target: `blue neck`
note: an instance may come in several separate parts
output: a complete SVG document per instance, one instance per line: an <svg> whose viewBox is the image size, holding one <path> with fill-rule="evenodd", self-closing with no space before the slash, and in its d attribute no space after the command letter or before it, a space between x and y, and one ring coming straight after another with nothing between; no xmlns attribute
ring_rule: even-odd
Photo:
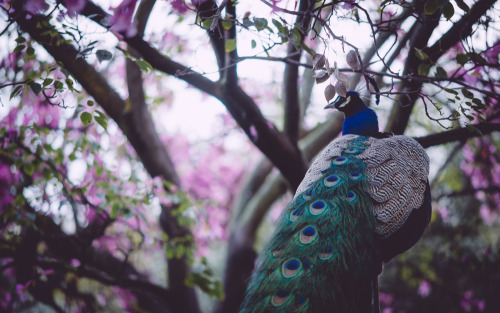
<svg viewBox="0 0 500 313"><path fill-rule="evenodd" d="M364 136L372 135L379 132L377 116L373 110L364 105L352 115L345 117L343 125L342 135L352 134Z"/></svg>

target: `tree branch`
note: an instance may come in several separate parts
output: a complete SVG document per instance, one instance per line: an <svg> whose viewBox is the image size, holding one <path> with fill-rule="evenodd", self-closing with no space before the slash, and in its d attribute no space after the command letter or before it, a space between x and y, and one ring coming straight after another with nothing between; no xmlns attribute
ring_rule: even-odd
<svg viewBox="0 0 500 313"><path fill-rule="evenodd" d="M433 16L424 16L423 20L425 24L420 24L415 31L410 46L409 53L403 76L418 72L418 67L420 63L414 52L415 48L423 50L428 54L431 62L434 63L451 47L470 34L472 27L492 6L497 0L479 0L471 9L471 14L464 15L447 33L430 48L426 48L428 40L433 31L439 22L439 18L434 17L441 14L439 11ZM416 101L419 97L419 91L424 83L422 82L407 80L400 85L399 90L409 92L409 94L399 98L399 105L395 103L391 112L391 115L385 131L399 134L403 133L408 123L411 112Z"/></svg>
<svg viewBox="0 0 500 313"><path fill-rule="evenodd" d="M156 69L175 76L187 82L197 88L219 99L226 107L235 120L253 142L273 163L283 174L292 189L296 190L307 169L307 163L296 146L290 142L288 138L281 133L266 120L253 100L238 86L222 91L219 85L186 67L163 56L141 38L136 36L131 38L124 37L125 41L137 51ZM102 9L91 2L88 2L82 13L98 23L107 15ZM282 157L287 154L287 158Z"/></svg>
<svg viewBox="0 0 500 313"><path fill-rule="evenodd" d="M284 124L284 132L293 143L297 142L299 137L300 109L299 97L298 80L299 76L298 69L298 65L291 63L286 63L284 75L283 100L285 109ZM301 0L299 6L298 12L303 14L296 15L296 24L300 25L304 32L301 37L300 42L301 44L303 42L308 31L311 21L311 17L310 13L314 6L315 1L309 0ZM299 52L291 41L289 41L287 49L287 58L298 63L299 63L301 56L301 49Z"/></svg>
<svg viewBox="0 0 500 313"><path fill-rule="evenodd" d="M419 137L413 138L418 142L425 148L429 147L443 144L456 141L463 141L471 138L478 137L484 135L489 134L496 131L500 131L500 124L496 123L490 124L480 124L472 125L473 127L481 132L481 135L477 132L469 130L466 127L443 132L429 135L424 137Z"/></svg>
<svg viewBox="0 0 500 313"><path fill-rule="evenodd" d="M26 20L26 14L18 14L16 20L23 30L29 33L32 38L37 41L58 61L63 65L115 121L122 130L134 148L149 174L153 177L160 176L180 187L180 180L169 156L155 130L153 122L145 105L144 100L140 100L142 92L132 93L136 105L127 105L113 89L108 85L106 80L92 67L81 58L77 58L77 51L70 45L55 46L49 43L56 41L49 35L42 35L45 31L54 33L55 29L43 26L40 30L36 25L45 18L41 16L34 16ZM192 310L184 304L175 305L178 312L199 312L193 288L187 288L183 282L189 268L183 259L171 262L172 270L176 269L173 278L177 277L179 281L173 282L172 287L177 287L182 297L172 297L171 299L177 301L181 299L191 299ZM174 236L183 235L190 230L185 227L177 225L177 220L171 217L172 208L162 207L162 215L160 219L160 223L164 231ZM137 79L131 79L132 83Z"/></svg>
<svg viewBox="0 0 500 313"><path fill-rule="evenodd" d="M412 80L407 80L402 82L398 89L407 93L408 94L398 97L398 101L394 103L388 123L385 131L397 134L403 134L408 122L414 105L419 96L419 92L423 84L424 83ZM416 21L415 30L411 35L408 56L404 70L404 75L414 74L418 73L418 66L423 62L418 59L414 51L417 49L424 50L431 35L439 23L439 18L442 12L438 12L430 16L423 14L423 8L421 8L420 14L422 21L418 20ZM423 2L419 3L423 6Z"/></svg>

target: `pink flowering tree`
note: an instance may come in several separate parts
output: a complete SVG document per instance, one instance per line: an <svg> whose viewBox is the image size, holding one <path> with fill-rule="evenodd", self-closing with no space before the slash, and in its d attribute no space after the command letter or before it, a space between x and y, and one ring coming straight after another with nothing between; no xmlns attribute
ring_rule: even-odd
<svg viewBox="0 0 500 313"><path fill-rule="evenodd" d="M341 131L342 116L336 112L326 117L316 109L349 90L361 88L377 105L383 131L413 136L428 150L435 169L431 176L435 210L429 231L416 247L388 264L381 285L382 312L416 312L436 310L446 312L490 312L500 310L500 303L495 291L499 278L492 274L500 265L497 230L500 224L499 60L500 42L494 32L499 23L496 0L480 0L475 2L426 0L364 2L293 1L131 0L109 3L87 0L0 0L0 225L0 311L19 311L34 305L40 310L63 312L125 311L130 312L237 312L255 262L256 252L266 239L273 220L299 184L312 158ZM192 136L206 119L213 122L201 139ZM208 116L205 106L222 104L223 110Z"/></svg>

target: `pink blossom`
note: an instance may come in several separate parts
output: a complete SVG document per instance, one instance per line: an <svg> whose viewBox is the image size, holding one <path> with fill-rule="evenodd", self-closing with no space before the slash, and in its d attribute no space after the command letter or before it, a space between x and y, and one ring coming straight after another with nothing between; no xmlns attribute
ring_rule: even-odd
<svg viewBox="0 0 500 313"><path fill-rule="evenodd" d="M445 223L449 221L449 213L447 208L442 206L439 206L438 209L437 209L440 216Z"/></svg>
<svg viewBox="0 0 500 313"><path fill-rule="evenodd" d="M418 291L419 295L425 298L426 297L430 294L431 290L431 286L429 282L424 280L424 282L423 280L419 286Z"/></svg>
<svg viewBox="0 0 500 313"><path fill-rule="evenodd" d="M77 13L79 13L82 11L86 4L86 0L63 0L65 7L67 8L68 14L71 17L75 17Z"/></svg>
<svg viewBox="0 0 500 313"><path fill-rule="evenodd" d="M35 15L41 12L43 12L49 8L49 5L43 0L27 0L24 5L24 10L31 13L31 14Z"/></svg>
<svg viewBox="0 0 500 313"><path fill-rule="evenodd" d="M23 284L17 284L16 287L16 292L21 302L25 302L27 300L26 289L28 288L32 281L30 280L23 285Z"/></svg>
<svg viewBox="0 0 500 313"><path fill-rule="evenodd" d="M76 267L80 266L81 263L80 262L78 259L71 259L70 264L71 266Z"/></svg>
<svg viewBox="0 0 500 313"><path fill-rule="evenodd" d="M350 10L355 8L356 7L355 4L356 1L354 0L345 0L343 6L341 6L345 9Z"/></svg>
<svg viewBox="0 0 500 313"><path fill-rule="evenodd" d="M500 42L496 42L494 46L484 52L485 55L488 62L495 64L499 62L500 46Z"/></svg>
<svg viewBox="0 0 500 313"><path fill-rule="evenodd" d="M110 20L108 21L112 27L110 29L116 32L120 33L124 33L128 37L134 37L137 33L137 26L132 21L133 14L136 6L137 0L123 0L122 3L113 9L114 13Z"/></svg>
<svg viewBox="0 0 500 313"><path fill-rule="evenodd" d="M177 13L182 14L186 13L188 10L188 8L185 3L184 0L171 0L172 10Z"/></svg>
<svg viewBox="0 0 500 313"><path fill-rule="evenodd" d="M255 126L253 125L251 125L249 130L251 137L252 141L257 142L258 138L258 133Z"/></svg>

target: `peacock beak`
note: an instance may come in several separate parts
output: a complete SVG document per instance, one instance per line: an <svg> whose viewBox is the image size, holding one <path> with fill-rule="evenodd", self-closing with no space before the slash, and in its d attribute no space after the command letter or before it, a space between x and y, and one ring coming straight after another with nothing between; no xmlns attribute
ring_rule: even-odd
<svg viewBox="0 0 500 313"><path fill-rule="evenodd" d="M325 109L330 109L335 108L335 104L337 101L333 102L332 102L328 104L323 108Z"/></svg>
<svg viewBox="0 0 500 313"><path fill-rule="evenodd" d="M336 100L330 103L323 108L325 109L339 109L340 105L345 99L345 98L339 96Z"/></svg>

